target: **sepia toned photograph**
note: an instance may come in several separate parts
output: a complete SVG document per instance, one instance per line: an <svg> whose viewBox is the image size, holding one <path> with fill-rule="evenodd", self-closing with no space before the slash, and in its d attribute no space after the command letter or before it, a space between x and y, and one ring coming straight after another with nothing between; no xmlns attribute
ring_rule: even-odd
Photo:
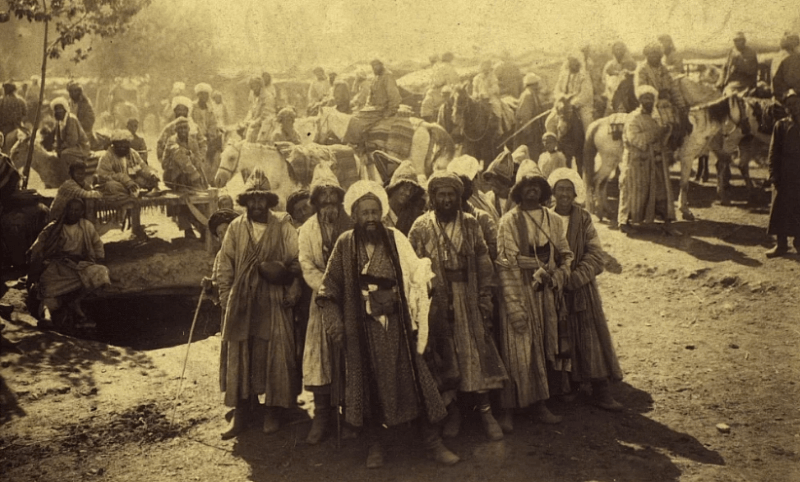
<svg viewBox="0 0 800 482"><path fill-rule="evenodd" d="M797 1L485 0L0 0L0 479L11 482L114 481L252 481L794 482L800 480L800 21Z"/></svg>

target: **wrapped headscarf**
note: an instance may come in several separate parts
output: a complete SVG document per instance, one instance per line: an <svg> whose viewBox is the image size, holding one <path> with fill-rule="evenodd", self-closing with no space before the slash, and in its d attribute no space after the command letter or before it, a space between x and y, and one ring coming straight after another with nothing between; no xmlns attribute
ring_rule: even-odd
<svg viewBox="0 0 800 482"><path fill-rule="evenodd" d="M297 114L293 107L285 107L278 112L277 116L277 120L280 122L288 118L296 119Z"/></svg>
<svg viewBox="0 0 800 482"><path fill-rule="evenodd" d="M660 42L651 42L644 47L643 52L644 56L649 56L650 54L657 53L663 55L663 48Z"/></svg>
<svg viewBox="0 0 800 482"><path fill-rule="evenodd" d="M377 182L369 180L359 180L350 186L345 195L344 200L344 207L347 214L352 217L354 205L366 198L375 199L380 203L382 210L382 217L387 216L390 210L388 196L383 187Z"/></svg>
<svg viewBox="0 0 800 482"><path fill-rule="evenodd" d="M133 136L128 130L124 129L115 129L111 134L110 139L112 143L116 142L125 141L129 141L129 142L133 140Z"/></svg>
<svg viewBox="0 0 800 482"><path fill-rule="evenodd" d="M458 175L452 172L440 170L435 172L429 177L427 185L428 194L430 198L433 198L438 190L444 187L450 187L454 188L460 200L463 193L464 185Z"/></svg>
<svg viewBox="0 0 800 482"><path fill-rule="evenodd" d="M573 186L576 196L574 203L583 204L585 199L585 186L581 178L575 170L567 168L558 168L551 173L548 179L548 183L554 190L556 185L560 181L569 181Z"/></svg>
<svg viewBox="0 0 800 482"><path fill-rule="evenodd" d="M191 110L192 106L192 101L188 97L182 96L176 96L172 98L171 107L173 111L177 106L181 105L186 107L186 108Z"/></svg>
<svg viewBox="0 0 800 482"><path fill-rule="evenodd" d="M643 84L635 87L635 93L637 100L641 98L641 96L645 94L649 94L653 95L655 100L658 101L659 94L657 90L652 86L645 84Z"/></svg>
<svg viewBox="0 0 800 482"><path fill-rule="evenodd" d="M51 109L55 109L56 106L62 106L67 112L68 113L70 112L69 101L64 97L57 97L50 102L50 105Z"/></svg>
<svg viewBox="0 0 800 482"><path fill-rule="evenodd" d="M213 91L213 89L210 84L206 83L199 83L195 86L194 90L195 94L198 94L202 92L205 92L210 95Z"/></svg>
<svg viewBox="0 0 800 482"><path fill-rule="evenodd" d="M526 87L532 85L536 85L540 84L541 80L541 76L540 78L537 74L530 72L532 73L527 73L524 77L523 81L523 85Z"/></svg>
<svg viewBox="0 0 800 482"><path fill-rule="evenodd" d="M467 155L463 155L450 161L447 167L447 171L456 174L456 175L465 177L470 180L473 180L481 170L480 162L474 157Z"/></svg>

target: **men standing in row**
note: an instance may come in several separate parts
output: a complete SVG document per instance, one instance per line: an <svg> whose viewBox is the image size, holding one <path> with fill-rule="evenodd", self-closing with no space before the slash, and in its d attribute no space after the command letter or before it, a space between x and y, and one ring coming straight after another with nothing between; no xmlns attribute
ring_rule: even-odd
<svg viewBox="0 0 800 482"><path fill-rule="evenodd" d="M299 228L299 260L304 278L312 292L303 356L303 383L306 389L313 393L315 411L311 429L307 437L307 443L318 444L327 432L331 418L332 351L325 330L319 306L313 302L320 287L334 245L341 234L353 227L352 221L343 208L344 191L330 168L321 164L316 167L310 187L311 191L310 202L316 212Z"/></svg>
<svg viewBox="0 0 800 482"><path fill-rule="evenodd" d="M215 266L221 306L225 307L225 317L222 328L222 343L220 375L221 390L225 393L225 405L235 409L229 430L222 434L223 439L235 437L244 430L253 403L259 403L267 407L263 422L263 432L270 434L279 429L278 409L295 407L300 378L295 358L292 309L300 295L297 232L287 214L276 215L270 210L278 205L278 196L272 192L268 179L260 169L256 169L248 180L245 191L238 196L237 203L247 208L246 213L231 221Z"/></svg>
<svg viewBox="0 0 800 482"><path fill-rule="evenodd" d="M436 384L422 356L427 342L429 300L426 286L432 277L430 261L418 259L406 237L392 228L384 228L380 220L388 214L388 197L380 185L372 181L358 181L350 187L345 196L344 207L355 223L355 228L342 234L334 247L317 297L327 332L334 347L344 352L344 373L334 373L335 377L344 376L344 399L335 403L343 406L344 420L354 427L364 427L371 440L367 462L368 469L382 467L384 457L382 437L375 432L415 420L419 423L423 443L429 457L444 465L456 464L460 459L445 447L435 425L447 414Z"/></svg>
<svg viewBox="0 0 800 482"><path fill-rule="evenodd" d="M735 94L744 94L755 88L758 80L758 61L756 51L746 45L746 38L743 32L739 32L733 37L734 48L730 50L729 54L717 87L723 91L723 95L728 96Z"/></svg>
<svg viewBox="0 0 800 482"><path fill-rule="evenodd" d="M444 431L446 438L458 435L461 416L456 400L458 392L475 394L485 433L490 440L503 439L503 432L492 414L488 391L501 388L508 377L492 337L492 322L493 310L491 291L494 271L482 228L475 217L461 211L463 184L456 174L445 171L437 171L428 179L428 192L433 208L416 220L409 233L409 240L418 257L431 259L435 276L433 283L434 295L429 321L429 346L428 363L448 408L448 417Z"/></svg>
<svg viewBox="0 0 800 482"><path fill-rule="evenodd" d="M27 106L25 101L16 93L17 89L16 84L10 81L3 82L3 96L0 100L0 131L5 137L14 130L21 127L27 112Z"/></svg>

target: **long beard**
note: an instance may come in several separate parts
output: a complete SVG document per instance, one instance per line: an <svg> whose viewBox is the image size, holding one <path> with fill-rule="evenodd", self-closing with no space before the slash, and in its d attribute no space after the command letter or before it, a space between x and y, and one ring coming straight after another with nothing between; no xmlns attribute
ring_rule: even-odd
<svg viewBox="0 0 800 482"><path fill-rule="evenodd" d="M339 216L340 210L339 205L335 204L325 204L319 208L318 214L320 222L327 223L331 224L336 222Z"/></svg>
<svg viewBox="0 0 800 482"><path fill-rule="evenodd" d="M382 225L380 225L374 230L367 230L365 227L357 225L354 229L357 238L363 243L376 245L380 243L383 239L383 235L382 230L384 229Z"/></svg>

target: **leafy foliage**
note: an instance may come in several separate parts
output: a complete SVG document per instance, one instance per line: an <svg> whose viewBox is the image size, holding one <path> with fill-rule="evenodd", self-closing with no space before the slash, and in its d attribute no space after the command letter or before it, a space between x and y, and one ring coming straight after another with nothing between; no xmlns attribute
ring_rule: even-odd
<svg viewBox="0 0 800 482"><path fill-rule="evenodd" d="M44 46L47 56L52 59L60 58L68 48L80 42L86 37L97 36L104 38L111 37L123 32L136 14L143 8L149 4L151 0L6 0L8 11L0 12L0 23L9 21L12 16L20 20L52 24L57 34ZM92 47L79 47L74 50L71 60L77 63L86 59Z"/></svg>

